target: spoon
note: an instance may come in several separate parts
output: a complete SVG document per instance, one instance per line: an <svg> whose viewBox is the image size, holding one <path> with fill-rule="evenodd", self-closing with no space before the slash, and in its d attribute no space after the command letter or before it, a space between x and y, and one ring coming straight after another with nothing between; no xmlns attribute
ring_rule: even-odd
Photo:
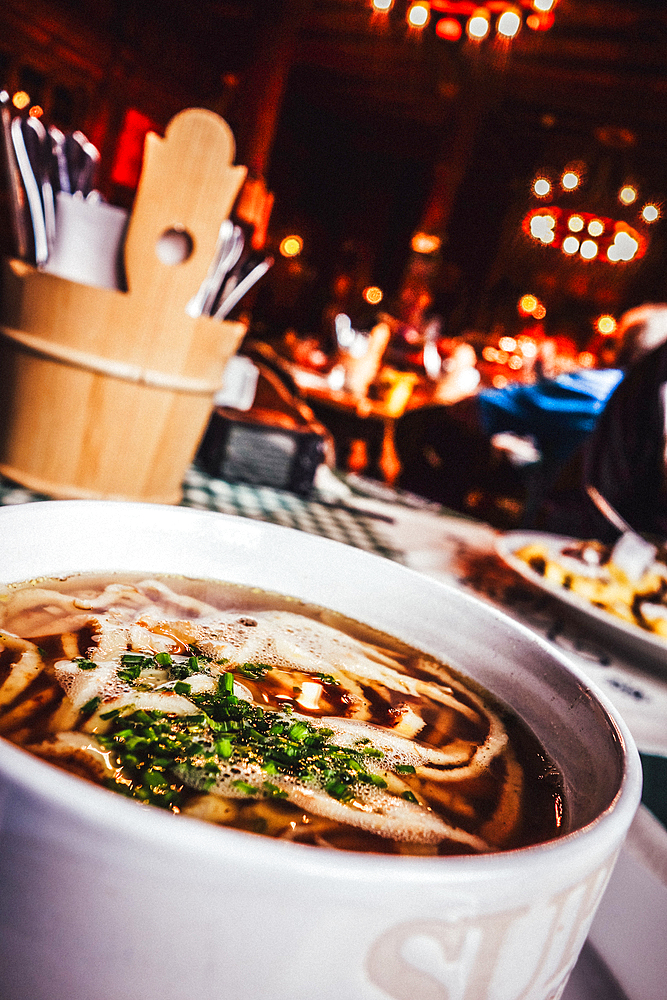
<svg viewBox="0 0 667 1000"><path fill-rule="evenodd" d="M100 158L100 154L97 148L82 132L78 130L72 133L70 149L74 149L74 143L78 144L80 152L78 154L78 167L75 178L72 182L72 190L81 192L86 198L93 187L95 174Z"/></svg>
<svg viewBox="0 0 667 1000"><path fill-rule="evenodd" d="M212 260L207 273L196 294L186 305L186 313L192 317L197 317L202 315L205 303L210 293L219 262L230 244L233 233L233 223L228 219L224 219L220 226Z"/></svg>
<svg viewBox="0 0 667 1000"><path fill-rule="evenodd" d="M274 262L273 258L269 256L254 267L234 288L220 303L217 310L214 315L214 319L222 320L227 316L232 309L243 297L252 286L267 272Z"/></svg>
<svg viewBox="0 0 667 1000"><path fill-rule="evenodd" d="M58 186L60 191L69 194L71 193L71 187L65 152L65 137L63 133L54 126L50 126L48 131L51 141L53 153L55 157L57 166Z"/></svg>
<svg viewBox="0 0 667 1000"><path fill-rule="evenodd" d="M235 266L242 252L244 243L242 230L228 219L224 219L220 228L213 257L206 276L195 296L189 301L186 307L187 314L193 317L210 314L225 275Z"/></svg>
<svg viewBox="0 0 667 1000"><path fill-rule="evenodd" d="M593 485L585 485L586 492L598 510L621 534L611 553L610 560L623 571L630 581L637 582L653 562L658 551L657 547L640 536Z"/></svg>
<svg viewBox="0 0 667 1000"><path fill-rule="evenodd" d="M52 249L55 241L55 203L53 190L51 182L51 167L53 156L50 139L44 125L36 118L30 117L25 120L24 127L24 137L30 158L36 178L41 187L41 191L47 242L49 253Z"/></svg>

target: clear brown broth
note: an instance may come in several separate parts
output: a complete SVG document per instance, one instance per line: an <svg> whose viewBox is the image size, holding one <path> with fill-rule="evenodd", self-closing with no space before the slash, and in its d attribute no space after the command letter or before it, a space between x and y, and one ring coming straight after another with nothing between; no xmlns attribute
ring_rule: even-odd
<svg viewBox="0 0 667 1000"><path fill-rule="evenodd" d="M508 836L491 843L490 849L512 849L553 839L566 830L562 776L525 723L472 681L450 670L451 676L469 691L456 691L461 704L475 711L480 698L505 726L513 756L522 773L523 790L520 813ZM340 849L405 854L447 854L470 853L466 845L446 839L436 844L405 841L323 818L292 802L251 798L234 800L222 824L244 830ZM224 612L245 617L267 611L290 612L335 628L345 635L392 651L406 676L427 682L433 681L433 659L395 639L323 608L255 588L203 580L155 576L178 594L192 596ZM4 620L2 627L38 644L46 666L13 703L0 708L0 735L26 748L35 749L53 737L52 719L66 695L55 681L54 664L64 656L62 633L50 631L48 604L37 600L35 606ZM403 774L400 779L447 823L475 835L486 828L496 812L510 770L505 758L497 755L483 773L457 782L448 798L441 783ZM317 709L306 708L268 672L261 680L240 678L257 703L270 711L291 709L305 716L346 717L350 707L339 685L323 682ZM461 740L483 744L489 729L488 720L449 713L425 699L407 699L426 721L416 743L442 748ZM0 608L9 606L17 591L55 590L83 601L95 599L110 582L139 583L146 575L104 575L33 581L7 587L0 595ZM374 725L391 729L404 709L407 697L372 684L362 687ZM200 789L184 788L173 811L208 818ZM101 781L85 761L76 758L59 761L60 765L88 780ZM76 630L79 655L86 656L94 644L93 629L87 623ZM18 656L7 648L0 656L0 694ZM17 709L33 700L34 710L16 725ZM72 728L80 730L85 720L79 718ZM300 681L298 669L293 676Z"/></svg>

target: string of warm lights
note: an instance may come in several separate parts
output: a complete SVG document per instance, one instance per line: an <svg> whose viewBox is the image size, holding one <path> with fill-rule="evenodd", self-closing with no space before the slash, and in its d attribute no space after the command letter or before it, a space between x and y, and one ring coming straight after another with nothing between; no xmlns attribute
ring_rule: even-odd
<svg viewBox="0 0 667 1000"><path fill-rule="evenodd" d="M626 218L613 217L593 211L581 210L579 204L586 204L582 196L578 205L568 208L566 204L551 204L530 209L523 218L522 230L535 241L558 249L571 258L580 257L587 261L600 260L613 264L638 260L645 254L649 243L648 227L660 218L660 206L649 199L640 207L640 192L635 184L624 183L615 196L618 214L624 213ZM582 163L566 167L560 175L561 197L567 199L568 194L577 195L584 182L585 167ZM554 196L556 184L545 172L533 179L531 195L540 201Z"/></svg>
<svg viewBox="0 0 667 1000"><path fill-rule="evenodd" d="M454 43L464 38L476 44L492 37L507 41L515 38L524 26L533 31L545 31L552 27L554 20L554 10L559 0L516 0L512 3L504 0L442 0L410 0L405 11L405 20L411 32L419 33L432 24L435 35L442 40ZM395 7L395 0L370 0L375 16L388 15Z"/></svg>

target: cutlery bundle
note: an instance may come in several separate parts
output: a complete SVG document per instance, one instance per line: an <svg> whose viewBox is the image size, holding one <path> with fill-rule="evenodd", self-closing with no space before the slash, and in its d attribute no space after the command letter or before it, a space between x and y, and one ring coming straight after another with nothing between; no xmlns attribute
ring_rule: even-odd
<svg viewBox="0 0 667 1000"><path fill-rule="evenodd" d="M109 205L98 211L92 208L104 202L94 185L101 154L80 130L64 133L54 126L45 127L40 119L12 114L9 94L3 90L0 94L4 157L7 172L16 257L64 277L101 287L124 287L122 269L115 257L121 246L110 247L112 240L120 240L125 219L124 211ZM245 249L245 236L242 228L226 217L220 226L214 253L205 279L185 308L190 317L208 316L222 321L273 264L273 258L250 254ZM81 246L80 239L93 232L95 226L108 229ZM68 200L89 204L91 211L80 210ZM105 259L96 262L90 258L100 252ZM67 233L61 232L61 227L67 226Z"/></svg>
<svg viewBox="0 0 667 1000"><path fill-rule="evenodd" d="M81 199L101 200L99 193L94 191L95 174L100 158L99 151L80 130L65 134L54 126L46 127L39 118L12 116L10 96L4 89L0 94L4 156L8 182L16 255L20 258L41 267L47 263L56 242L56 199L60 192Z"/></svg>
<svg viewBox="0 0 667 1000"><path fill-rule="evenodd" d="M242 227L227 219L221 223L213 257L207 274L196 294L187 304L186 310L190 316L208 315L218 320L224 320L250 289L270 268L274 262L273 257L269 256L262 258L244 252L245 236Z"/></svg>

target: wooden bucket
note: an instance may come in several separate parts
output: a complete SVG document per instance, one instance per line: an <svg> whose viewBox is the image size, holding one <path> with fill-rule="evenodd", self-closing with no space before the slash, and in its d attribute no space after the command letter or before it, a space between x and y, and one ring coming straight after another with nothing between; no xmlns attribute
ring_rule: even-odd
<svg viewBox="0 0 667 1000"><path fill-rule="evenodd" d="M220 224L228 216L246 173L244 166L233 166L234 139L226 123L212 112L190 108L170 121L164 140L152 133L147 136L143 170L128 229L124 253L128 292L94 288L39 271L18 260L4 262L0 342L0 473L29 487L59 498L123 499L167 503L180 501L182 480L207 425L227 360L236 350L245 332L244 324L189 317L184 309L204 278L212 258ZM164 233L182 233L192 250L183 261L172 265L159 259L155 250Z"/></svg>

